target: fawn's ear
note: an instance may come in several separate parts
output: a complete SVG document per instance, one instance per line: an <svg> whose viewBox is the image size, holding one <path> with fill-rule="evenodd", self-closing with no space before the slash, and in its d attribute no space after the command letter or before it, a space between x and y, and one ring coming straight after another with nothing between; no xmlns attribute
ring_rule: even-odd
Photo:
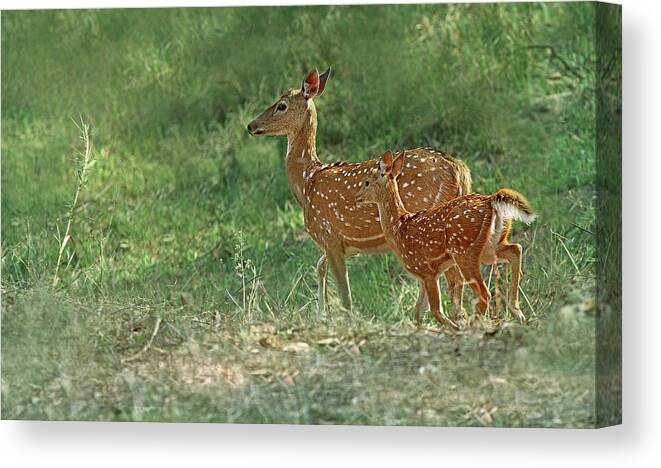
<svg viewBox="0 0 661 468"><path fill-rule="evenodd" d="M320 77L317 69L315 68L309 72L306 78L304 79L301 90L306 100L307 99L311 99L315 97L318 93L320 89Z"/></svg>
<svg viewBox="0 0 661 468"><path fill-rule="evenodd" d="M392 166L392 177L395 178L399 177L401 175L404 163L404 161L405 151L401 151L403 152L393 161Z"/></svg>
<svg viewBox="0 0 661 468"><path fill-rule="evenodd" d="M393 159L393 155L391 151L387 150L384 154L379 163L380 172L382 176L389 174L392 168Z"/></svg>
<svg viewBox="0 0 661 468"><path fill-rule="evenodd" d="M384 154L382 159L388 168L389 168L392 166L393 160L393 153L389 150L387 150Z"/></svg>
<svg viewBox="0 0 661 468"><path fill-rule="evenodd" d="M384 153L382 158L379 161L379 169L382 176L389 175L392 168L392 151L389 150Z"/></svg>
<svg viewBox="0 0 661 468"><path fill-rule="evenodd" d="M319 88L317 92L316 96L318 96L322 95L323 91L324 91L327 80L330 76L331 72L331 68L329 67L326 71L319 76Z"/></svg>

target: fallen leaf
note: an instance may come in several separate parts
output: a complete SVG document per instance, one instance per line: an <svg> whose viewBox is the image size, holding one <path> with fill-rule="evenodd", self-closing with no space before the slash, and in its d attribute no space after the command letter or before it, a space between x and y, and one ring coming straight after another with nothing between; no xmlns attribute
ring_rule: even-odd
<svg viewBox="0 0 661 468"><path fill-rule="evenodd" d="M329 337L314 342L315 344L324 345L336 345L340 343L340 342L337 338L333 337Z"/></svg>
<svg viewBox="0 0 661 468"><path fill-rule="evenodd" d="M302 342L295 342L287 344L283 347L283 351L298 353L299 352L305 352L309 351L310 347L308 343Z"/></svg>
<svg viewBox="0 0 661 468"><path fill-rule="evenodd" d="M588 314L592 314L596 312L596 304L595 299L592 297L583 301L579 306L582 312Z"/></svg>
<svg viewBox="0 0 661 468"><path fill-rule="evenodd" d="M493 417L492 415L497 411L498 407L496 406L490 409L482 408L479 413L479 420L484 424L490 427L493 423Z"/></svg>
<svg viewBox="0 0 661 468"><path fill-rule="evenodd" d="M349 349L349 351L353 354L357 356L361 354L361 350L360 350L359 346L358 346L354 344Z"/></svg>
<svg viewBox="0 0 661 468"><path fill-rule="evenodd" d="M255 324L250 326L250 332L254 334L277 334L277 328L275 325L268 323L261 323Z"/></svg>
<svg viewBox="0 0 661 468"><path fill-rule="evenodd" d="M507 380L501 377L490 375L489 378L489 382L495 385L502 385L507 383Z"/></svg>
<svg viewBox="0 0 661 468"><path fill-rule="evenodd" d="M292 376L288 375L283 378L283 383L288 386L294 386L295 382Z"/></svg>

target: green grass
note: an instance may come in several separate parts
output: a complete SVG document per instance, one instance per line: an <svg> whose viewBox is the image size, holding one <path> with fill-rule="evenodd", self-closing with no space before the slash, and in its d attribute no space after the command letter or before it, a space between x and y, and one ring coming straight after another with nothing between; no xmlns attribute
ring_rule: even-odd
<svg viewBox="0 0 661 468"><path fill-rule="evenodd" d="M594 308L587 298L594 295L595 169L595 66L593 37L594 7L588 4L504 4L496 5L413 5L409 6L2 12L2 418L449 425L594 426ZM429 145L447 150L469 163L476 191L491 192L505 185L525 193L541 217L531 226L516 225L514 239L524 245L527 327L509 326L493 335L476 326L457 337L417 331L410 320L417 289L393 256L361 257L349 262L355 310L350 316L335 307L327 323L317 319L315 264L320 252L305 233L302 215L287 187L283 164L286 142L278 138L250 139L244 126L287 88L298 86L308 68L332 65L334 73L317 105L319 117L318 152L323 161L368 159L385 149ZM75 121L82 118L92 126L94 161L77 205L56 288L51 285L77 177L72 155L81 149ZM545 49L529 47L548 43L572 67L570 71Z"/></svg>

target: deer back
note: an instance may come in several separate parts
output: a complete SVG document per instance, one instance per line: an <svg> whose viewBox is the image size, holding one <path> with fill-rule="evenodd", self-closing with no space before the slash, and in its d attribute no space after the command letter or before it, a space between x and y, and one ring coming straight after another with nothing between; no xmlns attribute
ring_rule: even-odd
<svg viewBox="0 0 661 468"><path fill-rule="evenodd" d="M386 242L381 228L378 211L375 205L369 204L357 207L355 198L363 178L372 171L378 170L378 160L374 159L360 163L338 163L320 166L305 174L304 205L306 228L315 241L323 247L330 247L341 244L359 251L376 248ZM428 149L406 150L403 172L398 180L399 191L405 207L412 212L442 203L470 191L470 173L464 163L439 151Z"/></svg>

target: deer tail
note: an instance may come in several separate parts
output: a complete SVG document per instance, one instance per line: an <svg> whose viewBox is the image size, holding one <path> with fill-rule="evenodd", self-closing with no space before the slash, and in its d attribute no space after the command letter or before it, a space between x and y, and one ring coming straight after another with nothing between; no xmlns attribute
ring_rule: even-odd
<svg viewBox="0 0 661 468"><path fill-rule="evenodd" d="M456 160L457 164L458 188L459 196L471 194L472 190L472 179L470 170L464 162L460 160Z"/></svg>
<svg viewBox="0 0 661 468"><path fill-rule="evenodd" d="M518 220L528 224L532 223L537 217L527 199L521 194L513 190L506 188L502 188L492 195L491 200L491 204L493 208L503 220Z"/></svg>

